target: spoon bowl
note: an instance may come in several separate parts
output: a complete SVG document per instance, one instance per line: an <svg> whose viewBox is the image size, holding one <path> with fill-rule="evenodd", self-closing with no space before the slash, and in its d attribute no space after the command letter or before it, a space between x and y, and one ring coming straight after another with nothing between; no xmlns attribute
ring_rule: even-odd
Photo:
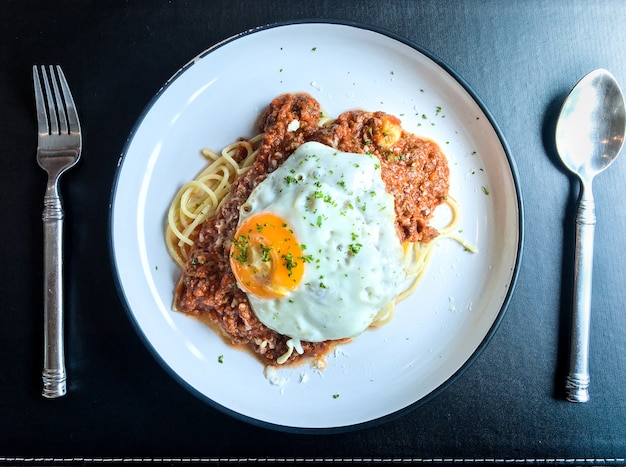
<svg viewBox="0 0 626 467"><path fill-rule="evenodd" d="M574 266L574 291L569 375L566 380L566 399L571 402L586 402L589 398L589 381L588 359L594 234L596 221L592 185L593 178L608 167L616 158L622 148L626 131L626 114L623 94L614 77L605 69L596 69L581 79L567 97L562 107L557 123L555 136L557 152L566 168L577 176L581 183L581 192L576 220L576 238Z"/></svg>
<svg viewBox="0 0 626 467"><path fill-rule="evenodd" d="M560 157L567 168L580 177L591 178L607 168L615 159L623 146L626 123L626 114L621 89L613 76L607 70L599 69L591 72L578 82L563 104L556 127L556 146Z"/></svg>

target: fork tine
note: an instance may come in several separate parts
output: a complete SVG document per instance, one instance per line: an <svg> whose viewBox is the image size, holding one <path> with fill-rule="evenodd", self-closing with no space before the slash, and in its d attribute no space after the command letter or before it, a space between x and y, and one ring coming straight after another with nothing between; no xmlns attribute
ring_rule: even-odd
<svg viewBox="0 0 626 467"><path fill-rule="evenodd" d="M54 94L54 99L56 103L57 117L58 115L59 133L62 134L68 134L68 128L66 116L66 112L64 102L61 98L57 82L57 78L55 75L54 67L50 64L49 71L50 79L52 83L52 86ZM57 72L61 69L57 64Z"/></svg>
<svg viewBox="0 0 626 467"><path fill-rule="evenodd" d="M69 86L67 82L61 67L57 65L56 68L60 83L63 96L65 103L67 115L67 119L69 126L69 133L80 133L80 125L77 112L72 95L70 91Z"/></svg>
<svg viewBox="0 0 626 467"><path fill-rule="evenodd" d="M37 115L38 129L38 134L49 134L49 124L48 117L46 109L45 99L37 66L35 64L33 67L33 77L35 98Z"/></svg>
<svg viewBox="0 0 626 467"><path fill-rule="evenodd" d="M58 134L59 130L57 116L57 110L56 105L53 98L45 66L42 65L41 68L44 85L45 92L47 99L47 105L49 113L49 124L50 134Z"/></svg>

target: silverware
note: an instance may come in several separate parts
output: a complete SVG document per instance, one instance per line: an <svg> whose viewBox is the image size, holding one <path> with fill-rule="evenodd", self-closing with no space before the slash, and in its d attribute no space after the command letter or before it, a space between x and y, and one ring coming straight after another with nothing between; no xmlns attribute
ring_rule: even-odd
<svg viewBox="0 0 626 467"><path fill-rule="evenodd" d="M37 163L49 174L44 199L43 219L44 249L44 365L42 374L43 382L42 395L47 398L56 398L66 394L66 376L64 350L63 299L63 225L64 213L59 191L59 179L62 173L75 165L80 157L82 145L80 125L75 105L66 80L60 66L40 66L33 66L33 77L38 126Z"/></svg>
<svg viewBox="0 0 626 467"><path fill-rule="evenodd" d="M556 128L556 146L560 157L567 168L578 177L581 183L581 192L576 220L573 315L569 374L566 381L566 399L571 402L586 402L589 398L588 386L590 381L588 365L589 334L594 237L596 217L592 186L593 178L608 167L616 158L622 147L626 130L626 115L623 95L614 77L607 70L599 69L591 72L581 79L567 97L561 109Z"/></svg>

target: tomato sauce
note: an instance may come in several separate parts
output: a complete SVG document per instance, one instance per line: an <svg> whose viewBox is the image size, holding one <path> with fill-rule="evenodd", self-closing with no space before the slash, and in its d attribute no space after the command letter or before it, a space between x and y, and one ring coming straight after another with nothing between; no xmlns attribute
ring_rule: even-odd
<svg viewBox="0 0 626 467"><path fill-rule="evenodd" d="M344 152L373 154L380 159L382 176L387 191L394 196L397 232L401 242L428 242L437 236L437 232L429 223L435 208L445 200L449 186L449 170L446 158L436 143L416 136L403 130L397 117L385 113L356 110L343 113L328 125L320 127L319 123L322 113L320 105L310 94L283 94L273 100L259 120L259 130L265 134L258 155L252 167L233 184L230 195L215 217L205 221L198 232L190 259L183 272L176 291L175 308L182 312L201 317L204 322L213 325L231 344L249 347L266 364L276 364L276 360L287 351L288 336L281 335L263 325L256 317L244 292L238 288L229 263L230 246L238 223L239 209L257 185L261 182L301 145L308 141L317 141ZM339 341L328 341L319 343L302 342L304 354L293 353L287 363L293 363L305 358L321 359ZM295 119L299 124L298 128L290 132L290 125Z"/></svg>

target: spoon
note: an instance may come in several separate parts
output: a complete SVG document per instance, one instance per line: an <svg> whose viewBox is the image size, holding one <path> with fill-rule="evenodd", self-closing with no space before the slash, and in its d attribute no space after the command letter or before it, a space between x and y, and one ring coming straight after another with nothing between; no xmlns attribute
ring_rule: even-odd
<svg viewBox="0 0 626 467"><path fill-rule="evenodd" d="M556 128L556 148L565 166L580 179L581 191L576 219L573 311L569 373L566 380L566 399L571 402L585 402L589 400L589 381L588 359L594 232L596 219L592 185L593 178L608 167L616 158L622 147L626 130L626 115L623 95L614 77L606 70L598 69L591 72L581 79L567 97L561 109Z"/></svg>

